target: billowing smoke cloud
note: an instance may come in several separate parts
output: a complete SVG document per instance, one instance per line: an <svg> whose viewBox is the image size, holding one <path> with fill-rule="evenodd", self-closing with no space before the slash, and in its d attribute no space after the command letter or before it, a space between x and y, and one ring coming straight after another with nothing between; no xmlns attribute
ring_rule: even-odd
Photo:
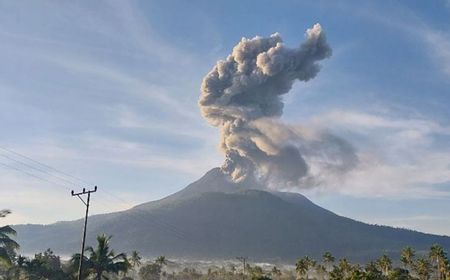
<svg viewBox="0 0 450 280"><path fill-rule="evenodd" d="M303 128L285 125L279 119L283 110L282 96L288 92L296 80L307 81L315 77L320 69L318 62L331 56L332 51L319 24L306 31L306 41L297 48L293 49L285 47L279 34L275 33L268 38L256 37L252 39L243 38L234 48L226 60L220 60L203 80L199 102L202 114L211 124L221 129L221 140L220 147L227 157L222 169L235 181L239 182L251 176L269 183L275 182L283 186L309 186L317 184L326 172L342 172L351 167L356 160L352 148L343 140L329 134L316 132Z"/></svg>

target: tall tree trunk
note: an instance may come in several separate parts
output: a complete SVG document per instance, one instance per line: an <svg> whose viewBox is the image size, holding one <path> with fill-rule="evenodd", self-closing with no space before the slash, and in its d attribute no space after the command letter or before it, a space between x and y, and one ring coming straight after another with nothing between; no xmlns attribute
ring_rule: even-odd
<svg viewBox="0 0 450 280"><path fill-rule="evenodd" d="M440 264L440 260L439 257L436 257L437 265L437 270L438 280L442 279L441 278Z"/></svg>
<svg viewBox="0 0 450 280"><path fill-rule="evenodd" d="M101 270L97 270L96 272L97 274L96 278L97 280L101 280L102 275L103 271Z"/></svg>

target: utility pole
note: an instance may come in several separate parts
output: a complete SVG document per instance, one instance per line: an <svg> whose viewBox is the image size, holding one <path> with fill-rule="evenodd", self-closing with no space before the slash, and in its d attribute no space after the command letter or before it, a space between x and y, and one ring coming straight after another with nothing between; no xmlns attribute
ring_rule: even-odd
<svg viewBox="0 0 450 280"><path fill-rule="evenodd" d="M78 275L78 280L82 280L82 273L84 254L85 248L85 244L87 225L88 216L90 201L90 197L91 193L93 193L97 191L97 186L95 186L94 190L88 190L87 192L85 188L83 188L82 192L76 193L74 193L73 189L71 192L72 196L77 196L83 203L86 207L86 208L83 233L82 242L81 252L79 264ZM87 201L85 202L81 196L87 194Z"/></svg>
<svg viewBox="0 0 450 280"><path fill-rule="evenodd" d="M242 257L236 257L236 259L237 259L243 263L243 278L241 279L245 279L246 271L246 266L247 258L245 257L240 256Z"/></svg>

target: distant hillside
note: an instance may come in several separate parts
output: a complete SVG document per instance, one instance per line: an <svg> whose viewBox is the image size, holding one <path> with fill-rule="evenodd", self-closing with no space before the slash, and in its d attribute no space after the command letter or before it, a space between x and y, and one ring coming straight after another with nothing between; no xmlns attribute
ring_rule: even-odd
<svg viewBox="0 0 450 280"><path fill-rule="evenodd" d="M200 179L179 192L164 199L139 205L126 211L89 217L88 244L93 244L96 235L102 233L114 234L113 247L119 251L137 250L147 256L165 255L171 257L228 259L240 255L248 256L253 260L282 261L292 261L300 256L307 255L319 258L324 251L330 251L337 256L344 256L357 261L375 257L385 252L395 255L403 246L410 245L419 250L424 250L434 243L439 243L449 250L450 238L390 227L370 225L339 216L314 204L302 195L294 193L270 192L254 189L259 187L255 182L246 182L237 185L228 181L219 169L213 169ZM69 254L79 250L82 225L82 220L46 225L17 225L18 239L25 252L35 252L51 248L58 253Z"/></svg>

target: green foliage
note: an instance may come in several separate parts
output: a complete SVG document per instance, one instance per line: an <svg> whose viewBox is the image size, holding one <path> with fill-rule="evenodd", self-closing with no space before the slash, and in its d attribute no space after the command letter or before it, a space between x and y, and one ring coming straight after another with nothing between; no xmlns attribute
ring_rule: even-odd
<svg viewBox="0 0 450 280"><path fill-rule="evenodd" d="M365 265L365 276L367 280L374 280L383 279L383 275L381 270L379 270L377 263L376 263L372 261Z"/></svg>
<svg viewBox="0 0 450 280"><path fill-rule="evenodd" d="M90 275L94 275L96 280L107 279L107 274L118 274L121 272L126 273L130 267L130 264L125 253L121 253L116 255L114 251L110 249L109 244L112 236L100 235L97 238L97 244L96 248L91 247L87 247L86 250L88 257L85 256L83 260L83 278L84 278ZM72 256L70 272L76 275L80 259L80 254L76 254Z"/></svg>
<svg viewBox="0 0 450 280"><path fill-rule="evenodd" d="M255 279L259 279L259 278L264 276L264 272L262 268L259 266L252 266L248 264L247 263L246 271L247 269L247 273L251 278L252 280Z"/></svg>
<svg viewBox="0 0 450 280"><path fill-rule="evenodd" d="M157 263L152 263L145 265L139 269L139 277L143 280L158 280L160 279L161 271L161 265Z"/></svg>
<svg viewBox="0 0 450 280"><path fill-rule="evenodd" d="M388 275L390 270L392 269L392 261L389 257L388 255L384 254L377 260L377 263L380 269L383 273L384 275Z"/></svg>
<svg viewBox="0 0 450 280"><path fill-rule="evenodd" d="M50 279L55 280L63 280L67 279L67 274L63 271L61 262L60 257L55 255L49 248L45 252L36 254L33 259L26 259L24 263L24 268L30 280Z"/></svg>
<svg viewBox="0 0 450 280"><path fill-rule="evenodd" d="M141 264L142 257L140 255L137 251L132 251L132 252L128 260L132 268L136 268L140 266Z"/></svg>
<svg viewBox="0 0 450 280"><path fill-rule="evenodd" d="M11 238L11 237L16 235L16 231L9 226L0 227L0 265L4 265L9 266L12 264L12 260L15 254L15 250L19 249L19 244ZM7 215L11 213L9 210L0 210L0 218L6 217Z"/></svg>
<svg viewBox="0 0 450 280"><path fill-rule="evenodd" d="M412 278L412 277L407 269L398 268L394 268L389 274L387 278L389 280L411 280L415 278Z"/></svg>
<svg viewBox="0 0 450 280"><path fill-rule="evenodd" d="M159 264L162 268L165 265L167 265L167 260L165 256L160 256L155 259L155 263Z"/></svg>
<svg viewBox="0 0 450 280"><path fill-rule="evenodd" d="M411 268L414 262L415 252L413 248L409 246L408 246L401 250L400 260L404 266L405 270L407 268Z"/></svg>
<svg viewBox="0 0 450 280"><path fill-rule="evenodd" d="M332 270L331 271L329 275L329 279L332 280L340 280L344 279L345 275L344 272L340 266L334 265Z"/></svg>
<svg viewBox="0 0 450 280"><path fill-rule="evenodd" d="M447 257L445 252L441 246L437 244L433 244L430 249L429 254L429 258L431 262L431 264L435 270L435 275L438 280L443 279L444 276L445 278L446 271L446 267L448 263Z"/></svg>
<svg viewBox="0 0 450 280"><path fill-rule="evenodd" d="M255 280L272 280L270 277L266 276L259 276L257 277L253 277L250 279Z"/></svg>
<svg viewBox="0 0 450 280"><path fill-rule="evenodd" d="M275 266L274 266L271 271L271 275L274 276L281 276L282 274L281 270Z"/></svg>
<svg viewBox="0 0 450 280"><path fill-rule="evenodd" d="M329 252L325 252L323 255L323 262L326 264L330 264L334 262L335 261L335 257Z"/></svg>
<svg viewBox="0 0 450 280"><path fill-rule="evenodd" d="M315 266L317 262L307 256L304 257L296 261L296 271L300 279L306 278L307 280L308 278L308 274L309 270Z"/></svg>
<svg viewBox="0 0 450 280"><path fill-rule="evenodd" d="M432 266L430 262L427 258L422 258L418 259L414 267L416 273L419 277L419 279L424 280L428 280L432 271Z"/></svg>
<svg viewBox="0 0 450 280"><path fill-rule="evenodd" d="M201 279L202 277L202 273L201 273L194 268L189 268L185 267L181 272L177 274L175 278L172 279L177 280L191 280ZM213 279L218 279L216 278L210 278Z"/></svg>
<svg viewBox="0 0 450 280"><path fill-rule="evenodd" d="M450 280L450 263L445 252L441 246L437 245L433 245L427 255L415 260L416 253L412 247L406 247L401 251L399 260L402 264L402 267L394 267L393 262L387 254L382 255L378 260L369 262L363 267L357 264L353 266L347 259L342 259L330 269L327 270L324 265L319 265L315 266L312 272L309 264L314 263L314 261L307 257L299 259L296 264L297 279L309 279L308 272L315 277L311 279L348 280ZM334 261L330 253L325 253L322 259L323 264L327 265Z"/></svg>
<svg viewBox="0 0 450 280"><path fill-rule="evenodd" d="M295 270L283 270L275 266L266 269L260 266L247 264L245 268L245 274L233 264L221 266L212 266L206 272L190 267L183 267L173 270L175 262L169 262L165 256L159 256L152 262L141 265L141 256L135 251L131 253L129 258L124 254L115 254L109 245L111 236L101 235L97 237L97 246L86 248L87 255L84 259L84 270L83 279L90 280L161 280L285 280L305 279L316 280L450 280L450 263L443 248L438 245L433 245L427 254L418 254L417 258L414 249L406 246L400 253L400 258L396 261L392 261L388 255L384 254L375 261L368 262L365 266L350 263L347 259L343 258L336 262L330 252L323 254L322 263L318 263L313 259L307 256L298 259L295 265ZM10 266L0 267L0 280L76 280L80 255L76 253L68 264L64 264L59 257L49 249L44 252L36 254L33 258L26 258L9 252ZM393 265L398 262L402 264L399 268ZM171 272L162 271L164 266ZM333 263L331 270L326 267ZM130 268L133 273L127 274Z"/></svg>

